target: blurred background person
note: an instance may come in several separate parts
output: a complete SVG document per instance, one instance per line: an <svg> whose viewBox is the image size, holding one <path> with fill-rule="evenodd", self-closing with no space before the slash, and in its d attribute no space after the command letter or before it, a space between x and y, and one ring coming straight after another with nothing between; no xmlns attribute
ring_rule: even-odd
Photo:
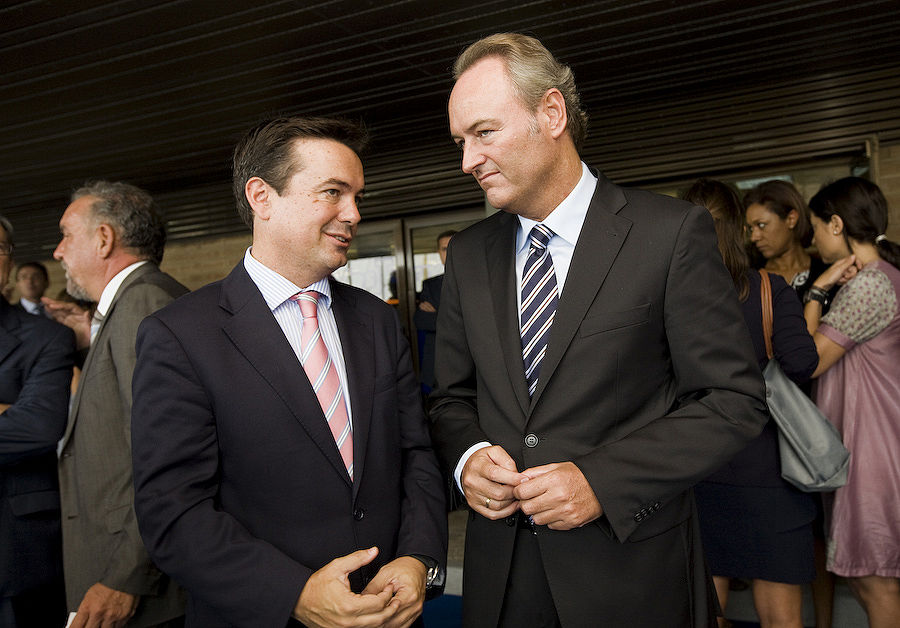
<svg viewBox="0 0 900 628"><path fill-rule="evenodd" d="M762 433L721 469L699 484L695 489L703 544L723 611L726 607L731 577L751 580L754 604L762 627L802 628L802 585L815 579L812 524L816 511L813 497L796 489L781 478L777 426L771 418ZM700 179L684 194L685 200L707 208L713 216L720 250L741 302L743 315L749 329L760 369L768 362L763 328L759 272L751 269L744 245L744 222L740 199L732 188L719 181ZM803 382L814 372L818 361L814 343L807 332L800 300L780 276L770 273L773 313L773 348L775 357L785 374L796 382ZM719 618L720 625L726 625L724 618Z"/></svg>
<svg viewBox="0 0 900 628"><path fill-rule="evenodd" d="M797 293L801 300L814 279L822 273L827 266L822 260L806 251L812 240L812 230L809 217L809 210L801 194L791 183L780 180L769 180L758 185L745 194L743 202L745 217L751 243L762 257L761 264L767 271L781 276Z"/></svg>
<svg viewBox="0 0 900 628"><path fill-rule="evenodd" d="M27 262L20 265L16 272L16 288L20 296L18 307L31 314L50 315L45 311L41 300L49 285L49 276L46 267L38 262Z"/></svg>
<svg viewBox="0 0 900 628"><path fill-rule="evenodd" d="M824 261L833 264L814 282L807 293L804 314L819 355L816 403L842 433L844 443L851 453L848 481L830 500L828 570L845 578L866 612L872 628L900 627L900 455L900 327L900 245L886 239L888 207L881 190L873 182L850 176L823 187L810 201L815 243ZM850 278L838 291L827 315L821 312L826 292Z"/></svg>
<svg viewBox="0 0 900 628"><path fill-rule="evenodd" d="M780 275L796 292L802 302L813 281L829 266L820 257L807 251L813 239L809 208L800 192L790 183L780 180L769 180L758 185L745 194L743 201L745 220L751 242L751 266ZM815 539L816 575L812 588L817 628L831 628L834 596L834 577L826 570L825 527L821 493L813 496L817 509L817 516L813 527ZM823 307L826 313L836 289L828 294ZM811 381L800 387L811 397Z"/></svg>
<svg viewBox="0 0 900 628"><path fill-rule="evenodd" d="M422 388L424 394L428 394L435 385L434 370L436 328L437 312L439 307L444 274L441 274L424 280L422 286L422 290L414 317L414 324L419 336L420 360L420 380ZM448 230L440 233L437 237L438 252L442 265L446 264L447 248L451 239L457 232L453 230Z"/></svg>
<svg viewBox="0 0 900 628"><path fill-rule="evenodd" d="M59 494L56 466L56 445L65 430L74 350L74 337L71 330L42 316L34 316L10 304L0 296L0 626L7 628L58 627L64 625L66 613L62 567ZM12 225L0 216L0 289L6 286L12 265L13 243Z"/></svg>

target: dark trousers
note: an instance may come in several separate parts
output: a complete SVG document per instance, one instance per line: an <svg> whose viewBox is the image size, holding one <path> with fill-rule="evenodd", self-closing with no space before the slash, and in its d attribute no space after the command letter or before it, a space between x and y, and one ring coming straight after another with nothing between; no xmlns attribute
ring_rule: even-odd
<svg viewBox="0 0 900 628"><path fill-rule="evenodd" d="M527 527L521 527L517 532L514 550L498 628L560 628L560 624L545 573L536 536Z"/></svg>

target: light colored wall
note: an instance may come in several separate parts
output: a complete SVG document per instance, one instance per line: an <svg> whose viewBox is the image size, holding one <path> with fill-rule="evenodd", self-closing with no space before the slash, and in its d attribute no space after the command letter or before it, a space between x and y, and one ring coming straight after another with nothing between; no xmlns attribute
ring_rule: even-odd
<svg viewBox="0 0 900 628"><path fill-rule="evenodd" d="M900 242L900 144L888 146L881 146L878 152L879 175L877 182L885 195L890 210L887 237L894 242Z"/></svg>

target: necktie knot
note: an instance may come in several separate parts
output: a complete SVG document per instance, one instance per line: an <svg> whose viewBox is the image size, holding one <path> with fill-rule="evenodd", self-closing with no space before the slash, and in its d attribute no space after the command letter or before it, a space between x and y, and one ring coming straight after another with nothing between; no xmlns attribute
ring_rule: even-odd
<svg viewBox="0 0 900 628"><path fill-rule="evenodd" d="M546 249L553 234L552 230L542 224L538 224L533 227L529 235L531 248L535 249L542 253Z"/></svg>
<svg viewBox="0 0 900 628"><path fill-rule="evenodd" d="M300 308L302 317L305 319L312 318L317 318L317 309L319 294L317 291L306 291L295 294L291 298L291 300L295 301Z"/></svg>

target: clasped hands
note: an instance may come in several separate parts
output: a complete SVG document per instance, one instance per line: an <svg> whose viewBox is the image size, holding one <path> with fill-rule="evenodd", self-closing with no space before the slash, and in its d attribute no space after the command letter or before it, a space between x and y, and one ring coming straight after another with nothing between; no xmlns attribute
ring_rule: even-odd
<svg viewBox="0 0 900 628"><path fill-rule="evenodd" d="M478 450L466 461L461 474L461 484L468 503L472 509L493 521L510 516L519 511L531 516L535 524L544 525L554 530L567 530L580 527L598 518L604 513L597 498L580 469L572 462L553 463L534 467L518 472L514 461L502 447L496 445Z"/></svg>
<svg viewBox="0 0 900 628"><path fill-rule="evenodd" d="M422 562L412 556L401 556L383 566L360 594L354 594L350 588L349 574L372 561L378 555L378 548L363 549L335 559L311 575L303 589L294 610L294 617L310 628L331 628L342 627L365 628L406 628L421 614L425 595L425 581L427 570Z"/></svg>

